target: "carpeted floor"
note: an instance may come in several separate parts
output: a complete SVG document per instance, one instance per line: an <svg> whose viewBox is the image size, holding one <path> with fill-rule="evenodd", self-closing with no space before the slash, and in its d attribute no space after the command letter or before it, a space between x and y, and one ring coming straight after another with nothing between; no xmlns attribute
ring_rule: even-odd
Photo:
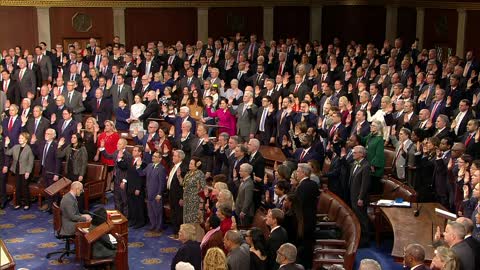
<svg viewBox="0 0 480 270"><path fill-rule="evenodd" d="M45 255L49 252L62 248L62 243L54 237L52 225L52 216L38 210L37 205L33 205L29 211L15 210L9 205L5 210L0 210L0 235L16 262L16 269L25 268L30 270L59 269L65 270L76 269L83 269L80 263L75 261L73 255L64 260L63 265L57 262L56 257L46 260ZM162 270L170 269L170 262L181 243L166 237L171 233L167 230L162 234L153 234L147 231L146 227L138 230L129 230L129 266L131 270L142 269L151 269ZM383 270L402 270L402 265L394 262L390 255L392 243L390 239L382 243L382 248L376 248L372 242L371 248L358 250L355 269L359 268L357 263L364 258L371 258L380 262ZM106 209L113 209L112 197L108 196L109 200Z"/></svg>

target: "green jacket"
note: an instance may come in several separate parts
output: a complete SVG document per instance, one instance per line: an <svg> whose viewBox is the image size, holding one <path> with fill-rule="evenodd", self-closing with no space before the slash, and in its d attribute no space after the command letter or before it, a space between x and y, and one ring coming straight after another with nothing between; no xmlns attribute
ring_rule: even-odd
<svg viewBox="0 0 480 270"><path fill-rule="evenodd" d="M367 160L369 161L370 165L376 167L372 175L378 177L383 177L385 164L384 145L383 137L374 135L371 133L365 137L362 137L361 143L364 145L367 151Z"/></svg>

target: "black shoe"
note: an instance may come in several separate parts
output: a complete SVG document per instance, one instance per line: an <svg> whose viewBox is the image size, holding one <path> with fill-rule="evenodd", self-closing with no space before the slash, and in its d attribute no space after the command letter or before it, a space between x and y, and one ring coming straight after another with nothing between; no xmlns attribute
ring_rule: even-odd
<svg viewBox="0 0 480 270"><path fill-rule="evenodd" d="M145 226L145 224L139 224L134 226L133 225L133 229L137 229L141 228Z"/></svg>

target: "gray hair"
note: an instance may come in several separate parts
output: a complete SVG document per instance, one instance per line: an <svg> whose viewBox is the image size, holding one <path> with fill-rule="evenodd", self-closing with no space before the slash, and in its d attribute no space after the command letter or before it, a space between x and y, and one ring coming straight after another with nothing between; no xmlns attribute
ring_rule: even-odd
<svg viewBox="0 0 480 270"><path fill-rule="evenodd" d="M466 232L465 226L461 223L454 221L448 221L447 226L449 226L452 228L453 232L457 239L464 239Z"/></svg>
<svg viewBox="0 0 480 270"><path fill-rule="evenodd" d="M180 107L180 111L185 111L188 115L190 112L190 111L189 107L185 106L181 106L183 107Z"/></svg>
<svg viewBox="0 0 480 270"><path fill-rule="evenodd" d="M419 244L411 244L407 246L405 252L406 256L408 254L414 258L416 262L423 262L425 259L425 250L423 246Z"/></svg>
<svg viewBox="0 0 480 270"><path fill-rule="evenodd" d="M377 127L377 135L379 136L383 136L383 129L384 127L382 122L378 120L374 120L373 122Z"/></svg>
<svg viewBox="0 0 480 270"><path fill-rule="evenodd" d="M360 263L359 270L382 270L382 269L379 263L376 261L372 259L362 259Z"/></svg>
<svg viewBox="0 0 480 270"><path fill-rule="evenodd" d="M248 163L244 163L240 165L240 169L246 170L244 171L248 174L251 174L253 170L253 166Z"/></svg>
<svg viewBox="0 0 480 270"><path fill-rule="evenodd" d="M228 141L230 137L228 133L227 132L223 132L219 134L219 137L223 137L226 141Z"/></svg>
<svg viewBox="0 0 480 270"><path fill-rule="evenodd" d="M260 141L258 139L254 138L253 138L251 139L250 139L249 143L250 143L258 149L260 146Z"/></svg>
<svg viewBox="0 0 480 270"><path fill-rule="evenodd" d="M285 243L280 246L279 251L280 249L282 254L288 261L289 262L294 262L296 261L297 253L297 249L293 244L289 243Z"/></svg>
<svg viewBox="0 0 480 270"><path fill-rule="evenodd" d="M364 158L366 155L366 151L365 147L364 147L360 145L357 146L356 147L355 145L354 150L357 151L363 155Z"/></svg>
<svg viewBox="0 0 480 270"><path fill-rule="evenodd" d="M299 163L297 169L298 172L298 169L302 169L301 170L304 174L308 176L310 175L312 170L310 165L307 163Z"/></svg>
<svg viewBox="0 0 480 270"><path fill-rule="evenodd" d="M185 152L182 150L175 150L176 154L177 153L181 160L183 160L185 157Z"/></svg>
<svg viewBox="0 0 480 270"><path fill-rule="evenodd" d="M190 130L192 127L192 123L190 121L186 121L181 124L185 124Z"/></svg>

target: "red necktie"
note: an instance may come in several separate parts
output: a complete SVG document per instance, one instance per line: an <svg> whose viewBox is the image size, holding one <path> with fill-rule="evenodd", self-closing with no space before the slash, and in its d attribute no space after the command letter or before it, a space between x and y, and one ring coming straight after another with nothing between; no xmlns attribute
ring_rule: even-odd
<svg viewBox="0 0 480 270"><path fill-rule="evenodd" d="M100 106L100 102L101 102L98 98L97 103L97 110L98 110Z"/></svg>
<svg viewBox="0 0 480 270"><path fill-rule="evenodd" d="M300 157L300 161L299 159L300 162L304 160L303 159L305 156L307 152L308 151L304 150L303 151Z"/></svg>
<svg viewBox="0 0 480 270"><path fill-rule="evenodd" d="M11 131L13 127L13 117L10 117L8 128L8 131Z"/></svg>
<svg viewBox="0 0 480 270"><path fill-rule="evenodd" d="M465 142L465 146L469 146L468 145L473 136L473 134L470 134L466 140Z"/></svg>
<svg viewBox="0 0 480 270"><path fill-rule="evenodd" d="M280 63L278 73L278 75L282 75L283 69L283 63Z"/></svg>
<svg viewBox="0 0 480 270"><path fill-rule="evenodd" d="M298 91L299 87L299 85L298 84L297 84L294 90L295 95Z"/></svg>
<svg viewBox="0 0 480 270"><path fill-rule="evenodd" d="M330 137L333 137L333 135L336 129L336 126L333 126L330 132Z"/></svg>
<svg viewBox="0 0 480 270"><path fill-rule="evenodd" d="M430 118L432 121L434 117L434 115L439 105L439 102L436 102L432 110Z"/></svg>

